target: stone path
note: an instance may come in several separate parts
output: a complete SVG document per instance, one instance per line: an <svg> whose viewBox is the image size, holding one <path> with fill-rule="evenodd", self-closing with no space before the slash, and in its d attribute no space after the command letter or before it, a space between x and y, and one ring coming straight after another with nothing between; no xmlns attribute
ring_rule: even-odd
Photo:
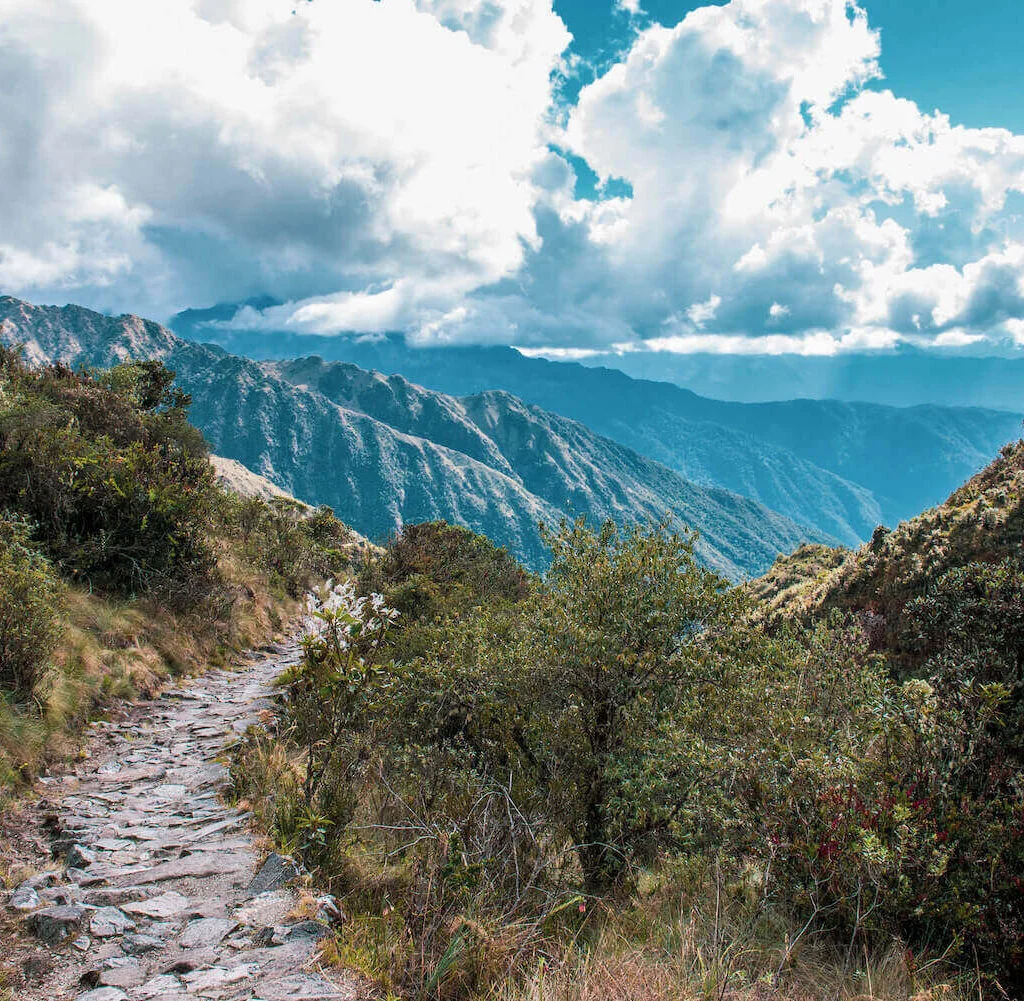
<svg viewBox="0 0 1024 1001"><path fill-rule="evenodd" d="M265 1001L349 1001L359 995L351 981L312 969L331 903L327 897L316 921L294 915L298 895L287 885L297 874L290 862L273 854L257 872L255 852L247 832L248 815L225 805L221 797L228 771L216 758L270 703L272 681L298 657L294 646L259 659L240 671L212 673L135 708L125 722L96 724L89 761L53 785L53 802L42 804L63 868L28 879L9 895L8 906L23 916L26 932L36 940L37 966L47 970L39 984L18 994L18 1001L181 1001L188 998Z"/></svg>

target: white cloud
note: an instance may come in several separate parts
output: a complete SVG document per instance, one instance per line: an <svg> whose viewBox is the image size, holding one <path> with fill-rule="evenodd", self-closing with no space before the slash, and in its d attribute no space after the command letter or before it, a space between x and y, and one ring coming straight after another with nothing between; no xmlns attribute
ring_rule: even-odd
<svg viewBox="0 0 1024 1001"><path fill-rule="evenodd" d="M275 0L55 0L49 5L0 1L0 288L22 294L153 313L269 292L287 305L236 317L235 324L310 332L406 330L416 341L513 343L551 357L608 348L826 354L912 343L965 346L986 337L1024 342L1024 220L1013 200L1024 194L1024 139L1003 129L967 129L869 84L880 73L880 40L863 11L844 0L737 0L692 11L679 24L637 30L624 56L583 89L573 107L558 107L553 77L571 56L567 31L548 0L317 0L295 6ZM597 199L576 199L572 166L549 143L584 159L598 175ZM639 0L617 0L620 10L640 15Z"/></svg>
<svg viewBox="0 0 1024 1001"><path fill-rule="evenodd" d="M62 287L111 304L153 308L264 291L293 298L345 288L358 293L376 283L432 284L443 275L460 294L514 272L535 240L533 167L547 154L545 136L551 101L551 74L570 38L547 0L353 0L294 4L268 0L103 0L58 0L42 7L27 0L0 0L0 81L7 96L0 99L0 230L4 244L0 278L7 290L43 294Z"/></svg>
<svg viewBox="0 0 1024 1001"><path fill-rule="evenodd" d="M878 73L879 40L862 13L841 0L733 0L728 5L698 9L673 28L655 26L640 34L627 56L584 91L570 117L566 142L604 178L622 177L632 185L633 199L616 207L616 225L601 228L600 240L614 303L638 340L673 349L748 350L732 338L753 337L750 351L833 350L814 332L829 329L837 351L862 347L853 331L887 330L882 346L904 337L926 342L956 329L968 338L1024 311L1019 280L1024 267L1015 247L1024 244L1022 221L1005 210L1009 194L1024 191L1024 138L999 129L964 129L888 93L862 89ZM710 314L689 304L709 302L713 294L717 306ZM725 341L701 341L696 335L725 335Z"/></svg>
<svg viewBox="0 0 1024 1001"><path fill-rule="evenodd" d="M692 304L686 311L687 318L695 327L700 328L714 318L722 301L720 296L712 294L705 302Z"/></svg>

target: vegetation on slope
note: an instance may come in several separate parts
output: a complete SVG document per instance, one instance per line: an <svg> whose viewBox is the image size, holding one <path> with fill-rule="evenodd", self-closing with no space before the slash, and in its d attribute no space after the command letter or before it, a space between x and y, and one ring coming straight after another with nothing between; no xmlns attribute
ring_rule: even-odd
<svg viewBox="0 0 1024 1001"><path fill-rule="evenodd" d="M286 848L300 855L338 895L348 920L325 954L364 972L388 997L550 999L733 997L920 997L1018 996L1024 975L1024 757L1020 743L1024 574L1010 563L951 567L926 596L905 606L919 647L918 672L909 678L897 653L878 644L863 617L835 608L810 622L766 620L749 596L698 563L692 537L661 527L592 529L580 520L545 532L554 557L543 579L517 574L503 551L437 524L409 529L353 584L344 585L311 605L304 662L291 678L280 722L251 732L234 766L236 788ZM832 573L828 552L800 557L813 573Z"/></svg>
<svg viewBox="0 0 1024 1001"><path fill-rule="evenodd" d="M790 556L779 557L765 576L751 583L750 590L771 616L810 620L836 608L864 613L877 640L891 646L903 629L903 612L908 603L930 591L947 571L974 563L994 563L1020 554L1024 538L1024 441L1007 445L992 463L953 493L946 502L898 525L895 530L877 529L869 543L856 550L837 550L819 546L803 546Z"/></svg>
<svg viewBox="0 0 1024 1001"><path fill-rule="evenodd" d="M352 535L327 508L313 511L289 499L264 500L229 494L216 485L203 435L188 422L189 397L173 387L174 374L158 363L125 364L105 372L76 373L58 364L31 371L14 350L0 348L0 789L31 778L45 764L70 752L76 726L112 697L152 692L168 674L221 662L249 646L268 641L295 611L295 600L305 587L351 565Z"/></svg>

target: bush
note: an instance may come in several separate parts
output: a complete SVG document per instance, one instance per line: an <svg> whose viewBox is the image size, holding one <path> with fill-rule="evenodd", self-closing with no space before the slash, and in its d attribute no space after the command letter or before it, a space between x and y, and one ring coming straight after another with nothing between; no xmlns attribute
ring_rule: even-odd
<svg viewBox="0 0 1024 1001"><path fill-rule="evenodd" d="M28 530L24 523L0 515L0 688L20 698L30 696L46 668L60 638L59 620L62 592L48 560L30 547Z"/></svg>
<svg viewBox="0 0 1024 1001"><path fill-rule="evenodd" d="M204 597L216 585L215 559L206 539L214 483L204 440L186 420L190 398L171 387L174 374L158 363L127 364L96 376L55 365L31 372L5 348L0 371L0 503L29 517L38 525L39 539L62 573L89 586L129 595L158 589L171 604L186 605Z"/></svg>
<svg viewBox="0 0 1024 1001"><path fill-rule="evenodd" d="M380 593L388 605L400 612L400 627L391 633L390 648L397 659L410 660L426 651L434 641L436 624L450 621L484 605L492 608L523 599L530 590L530 576L506 550L465 528L439 521L406 526L390 540L381 555L368 561L359 576L359 589L362 594Z"/></svg>
<svg viewBox="0 0 1024 1001"><path fill-rule="evenodd" d="M216 521L219 529L240 542L241 552L254 569L281 585L289 596L298 597L311 587L352 569L357 557L354 533L337 519L330 507L322 506L313 510L294 500L281 498L265 499L221 493L218 498Z"/></svg>

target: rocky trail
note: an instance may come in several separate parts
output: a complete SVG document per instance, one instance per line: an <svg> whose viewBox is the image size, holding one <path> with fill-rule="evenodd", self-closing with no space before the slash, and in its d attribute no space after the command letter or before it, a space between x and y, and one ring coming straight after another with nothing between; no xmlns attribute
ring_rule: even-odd
<svg viewBox="0 0 1024 1001"><path fill-rule="evenodd" d="M357 998L357 988L342 975L315 970L317 940L327 932L328 897L316 916L297 914L296 867L274 854L258 867L247 815L222 801L228 774L220 759L227 745L271 705L272 682L299 655L293 646L256 659L240 670L213 672L133 708L125 721L95 724L88 758L73 773L51 781L49 800L40 805L61 866L26 879L10 893L7 904L25 930L21 967L35 971L30 988L14 990L17 1001L181 1001L188 998L263 1001L334 1001Z"/></svg>

